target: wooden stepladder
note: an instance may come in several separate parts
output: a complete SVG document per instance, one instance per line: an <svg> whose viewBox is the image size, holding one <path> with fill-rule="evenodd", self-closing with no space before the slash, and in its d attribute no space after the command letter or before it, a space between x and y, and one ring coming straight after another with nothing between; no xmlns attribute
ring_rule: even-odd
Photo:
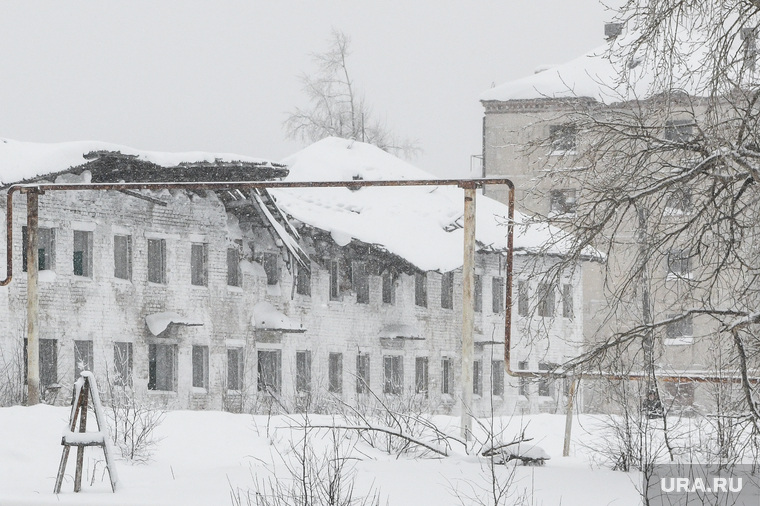
<svg viewBox="0 0 760 506"><path fill-rule="evenodd" d="M68 429L63 435L61 443L64 446L53 493L60 493L65 470L71 446L77 446L77 455L74 485L74 492L80 492L81 488L84 449L88 446L100 446L103 450L112 489L115 492L118 479L111 452L105 415L103 411L94 377L91 371L82 371L79 379L75 382L74 399ZM91 396L92 404L99 432L86 432L86 426L89 400ZM79 427L77 432L77 418L79 418Z"/></svg>

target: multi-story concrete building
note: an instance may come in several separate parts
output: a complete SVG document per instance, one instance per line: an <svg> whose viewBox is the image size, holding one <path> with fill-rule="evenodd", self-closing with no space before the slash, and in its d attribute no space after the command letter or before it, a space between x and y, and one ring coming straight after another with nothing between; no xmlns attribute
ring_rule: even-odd
<svg viewBox="0 0 760 506"><path fill-rule="evenodd" d="M428 179L430 175L370 145L339 139L325 139L280 164L233 155L148 153L102 144L77 143L44 145L8 141L0 146L3 185L16 181L101 182L138 181L231 181L228 190L50 191L39 197L39 298L40 376L48 402L65 402L78 371L90 368L102 382L128 386L136 393L177 408L252 410L274 405L286 410L323 409L330 397L358 403L372 391L379 395L410 397L439 412L454 412L460 392L461 334L462 194L458 188L439 187L242 190L233 181L281 179L295 180ZM506 206L483 196L478 198L474 386L474 411L556 410L563 404L563 384L546 380L534 385L507 377L504 361ZM582 298L581 266L562 274L558 286L542 288L545 317L528 316L525 287L514 299L515 356L523 370L545 369L578 353L583 321L577 317ZM13 202L13 282L0 290L3 370L22 392L27 280L25 274L26 202L16 193ZM515 280L541 263L554 262L542 247L557 230L522 224L515 234ZM528 342L531 326L548 329L547 338Z"/></svg>
<svg viewBox="0 0 760 506"><path fill-rule="evenodd" d="M597 188L584 187L584 181L598 183L605 173L610 180L619 177L621 198L645 193L627 189L645 188L648 181L667 180L667 175L686 172L697 164L691 159L700 152L684 149L703 121L708 124L707 112L723 106L702 99L695 87L700 82L699 65L683 74L668 74L671 88L658 89L657 71L645 46L632 56L625 44L634 45L635 37L627 38L619 24L606 26L607 42L602 46L562 65L537 69L536 74L486 90L480 98L485 110L484 131L484 176L510 178L516 183L518 204L526 211L555 223L577 223L576 208L585 202L587 212L592 212L589 197ZM604 264L589 264L584 267L583 292L583 324L588 347L617 333L641 325L655 328L642 331L641 343L624 347L633 359L628 365L630 373L642 374L647 339L653 339L657 376L710 377L720 368L720 350L726 345L719 340L717 320L693 311L697 308L716 309L724 302L720 282L698 285L691 280L706 279L697 269L710 269L709 263L683 245L705 230L690 222L701 202L710 203L707 185L685 177L683 185L672 184L658 194L661 200L637 201L637 211L615 228L608 261ZM662 385L668 401L679 407L695 402L695 383L670 381ZM504 202L507 194L496 188L487 194ZM626 173L614 165L624 159ZM618 298L624 292L631 296L630 301ZM736 275L727 271L722 282ZM636 170L636 160L645 160ZM632 184L621 182L628 177ZM630 277L633 271L640 279Z"/></svg>

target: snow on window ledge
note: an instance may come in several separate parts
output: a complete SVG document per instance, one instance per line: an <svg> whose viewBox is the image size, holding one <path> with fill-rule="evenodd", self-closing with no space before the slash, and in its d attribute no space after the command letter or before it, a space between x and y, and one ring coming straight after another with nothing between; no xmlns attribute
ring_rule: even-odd
<svg viewBox="0 0 760 506"><path fill-rule="evenodd" d="M663 344L666 346L677 346L692 345L694 342L694 338L691 336L682 336L680 337L672 338L668 338L664 339Z"/></svg>
<svg viewBox="0 0 760 506"><path fill-rule="evenodd" d="M42 270L38 272L38 282L55 282L57 277L55 271L51 270Z"/></svg>
<svg viewBox="0 0 760 506"><path fill-rule="evenodd" d="M204 395L208 394L208 390L206 388L202 387L192 387L192 392L193 394Z"/></svg>

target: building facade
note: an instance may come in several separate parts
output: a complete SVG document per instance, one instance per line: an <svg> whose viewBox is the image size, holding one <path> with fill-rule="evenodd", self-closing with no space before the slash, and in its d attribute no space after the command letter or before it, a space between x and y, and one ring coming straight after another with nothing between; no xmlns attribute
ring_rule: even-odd
<svg viewBox="0 0 760 506"><path fill-rule="evenodd" d="M277 164L215 161L162 167L141 157L101 151L89 162L54 174L36 175L34 181L93 182L172 179L178 181L231 180L229 190L49 191L39 197L39 309L40 377L46 402L67 403L73 382L81 370L92 370L101 384L128 388L136 394L171 408L246 411L330 410L336 399L355 404L375 396L410 399L430 412L455 413L461 387L461 267L443 271L423 269L380 244L344 239L333 230L292 217L271 191L235 189L234 180L285 178L288 169ZM555 411L563 406L564 385L559 382L521 382L508 376L504 363L505 257L503 248L483 248L477 253L474 394L474 412ZM531 319L521 307L528 301L515 296L513 334L527 346L515 353L523 370L538 370L561 362L576 352L583 321L576 317L582 296L578 270L567 274L551 303L553 332L566 337L560 345L532 340L528 353ZM13 202L13 282L0 290L3 367L22 393L26 327L26 200L17 193ZM519 274L546 260L525 251L515 256L515 277L525 295L536 292Z"/></svg>

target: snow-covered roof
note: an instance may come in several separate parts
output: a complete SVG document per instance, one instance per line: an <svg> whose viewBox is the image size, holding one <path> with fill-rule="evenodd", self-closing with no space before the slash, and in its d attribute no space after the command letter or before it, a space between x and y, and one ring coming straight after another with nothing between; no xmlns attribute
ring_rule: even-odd
<svg viewBox="0 0 760 506"><path fill-rule="evenodd" d="M676 89L698 97L706 87L710 76L706 65L701 65L708 51L707 42L694 35L700 32L692 30L679 39L679 52L687 56L684 60L673 63L672 76L674 81L668 82L656 78L657 52L642 46L634 53L632 48L639 35L634 31L610 40L604 45L566 63L545 68L532 75L496 86L481 94L480 101L502 101L550 98L589 98L606 104L645 99L668 89Z"/></svg>
<svg viewBox="0 0 760 506"><path fill-rule="evenodd" d="M407 187L366 187L356 190L345 188L299 188L269 190L283 210L298 221L330 233L335 241L342 246L354 239L383 249L404 259L422 270L450 271L462 266L463 231L461 227L463 214L463 190L452 186L411 186ZM331 137L321 140L282 161L289 166L288 181L376 180L435 179L432 175L372 145ZM476 201L476 239L481 250L506 251L508 206L480 194ZM516 210L515 217L517 224L514 241L516 251L562 254L568 250L568 237L558 229L542 224L527 224L529 218Z"/></svg>
<svg viewBox="0 0 760 506"><path fill-rule="evenodd" d="M135 155L138 160L149 162L162 167L174 167L184 163L213 162L242 162L266 165L272 165L270 161L243 155L224 153L211 153L198 151L174 153L138 150L127 146L99 141L83 141L52 143L25 142L0 138L0 186L61 171L87 163L83 155L95 151L118 151L126 155ZM171 180L171 176L167 176L166 180Z"/></svg>

